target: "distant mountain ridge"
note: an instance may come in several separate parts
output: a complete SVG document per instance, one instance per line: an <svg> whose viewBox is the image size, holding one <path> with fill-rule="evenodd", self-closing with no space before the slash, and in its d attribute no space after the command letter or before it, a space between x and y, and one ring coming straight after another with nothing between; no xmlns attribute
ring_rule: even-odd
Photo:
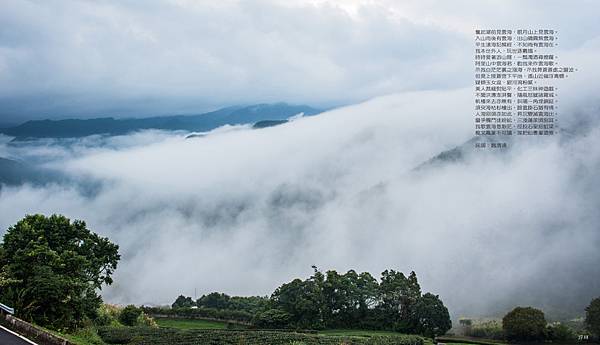
<svg viewBox="0 0 600 345"><path fill-rule="evenodd" d="M9 185L18 185L28 183L36 185L40 185L52 182L58 182L65 179L57 172L42 168L19 161L11 159L0 157L0 189L2 188L2 184Z"/></svg>
<svg viewBox="0 0 600 345"><path fill-rule="evenodd" d="M282 121L301 113L307 116L319 114L323 111L306 105L292 105L285 103L276 103L272 104L259 104L247 106L236 106L224 108L214 111L197 115L183 115L116 119L111 117L90 119L40 120L34 120L12 127L0 129L0 133L20 139L35 138L58 138L81 137L97 134L120 135L139 130L149 129L170 130L184 130L194 132L201 132L208 131L224 125L251 124L263 121Z"/></svg>

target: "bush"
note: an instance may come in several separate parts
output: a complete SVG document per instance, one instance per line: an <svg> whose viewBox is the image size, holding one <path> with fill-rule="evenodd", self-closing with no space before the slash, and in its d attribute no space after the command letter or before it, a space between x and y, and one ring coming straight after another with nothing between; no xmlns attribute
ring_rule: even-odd
<svg viewBox="0 0 600 345"><path fill-rule="evenodd" d="M138 318L142 314L142 310L138 308L133 305L127 305L120 313L119 318L119 322L124 325L127 326L134 326L137 324Z"/></svg>
<svg viewBox="0 0 600 345"><path fill-rule="evenodd" d="M253 323L257 328L274 329L285 328L289 326L291 315L284 311L277 309L270 309L266 311L258 314L253 321Z"/></svg>
<svg viewBox="0 0 600 345"><path fill-rule="evenodd" d="M577 335L573 329L566 325L558 323L559 324L548 325L546 332L546 339L551 341L564 342L569 342L577 340Z"/></svg>
<svg viewBox="0 0 600 345"><path fill-rule="evenodd" d="M94 324L98 326L106 326L115 325L119 323L118 319L120 312L120 308L116 306L107 304L102 304L98 310L96 319L94 320Z"/></svg>
<svg viewBox="0 0 600 345"><path fill-rule="evenodd" d="M502 321L502 325L506 338L509 340L525 341L540 340L544 339L545 332L547 323L544 314L541 310L530 307L517 307L505 315Z"/></svg>
<svg viewBox="0 0 600 345"><path fill-rule="evenodd" d="M136 326L147 327L157 328L159 326L158 325L154 319L142 311L140 309L140 313L136 321Z"/></svg>
<svg viewBox="0 0 600 345"><path fill-rule="evenodd" d="M200 307L196 309L188 308L174 308L176 309L160 307L142 307L142 310L147 314L153 316L159 315L168 317L173 316L193 319L194 318L209 318L227 321L231 320L246 323L250 323L255 315L244 311L230 310L219 310L217 309Z"/></svg>
<svg viewBox="0 0 600 345"><path fill-rule="evenodd" d="M588 330L593 334L600 337L600 297L592 300L590 304L586 309L586 314L585 323Z"/></svg>
<svg viewBox="0 0 600 345"><path fill-rule="evenodd" d="M473 324L466 330L465 335L468 336L482 338L497 340L501 340L505 338L501 323L497 321L494 320L478 323Z"/></svg>

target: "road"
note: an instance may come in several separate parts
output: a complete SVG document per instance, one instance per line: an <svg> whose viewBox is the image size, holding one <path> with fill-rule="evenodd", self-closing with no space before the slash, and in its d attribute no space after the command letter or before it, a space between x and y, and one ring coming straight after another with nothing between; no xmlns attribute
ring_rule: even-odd
<svg viewBox="0 0 600 345"><path fill-rule="evenodd" d="M29 345L36 344L28 341L10 332L5 328L0 326L0 344L3 345Z"/></svg>

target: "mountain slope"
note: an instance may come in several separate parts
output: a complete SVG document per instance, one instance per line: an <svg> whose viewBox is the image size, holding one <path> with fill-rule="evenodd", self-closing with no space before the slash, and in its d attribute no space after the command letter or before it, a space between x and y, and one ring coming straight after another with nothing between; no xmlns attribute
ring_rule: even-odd
<svg viewBox="0 0 600 345"><path fill-rule="evenodd" d="M198 115L189 115L167 116L144 118L121 119L109 118L52 120L41 120L29 121L14 127L0 129L1 133L21 139L30 138L57 138L80 137L97 134L119 135L138 130L149 129L199 131L208 131L224 125L251 124L265 120L284 120L300 113L307 115L315 115L322 111L305 105L291 105L284 103L262 104L247 106L239 106L224 108L219 110Z"/></svg>
<svg viewBox="0 0 600 345"><path fill-rule="evenodd" d="M0 157L0 185L18 185L26 183L37 184L35 185L59 181L60 177L58 173L40 168L29 164L5 158Z"/></svg>

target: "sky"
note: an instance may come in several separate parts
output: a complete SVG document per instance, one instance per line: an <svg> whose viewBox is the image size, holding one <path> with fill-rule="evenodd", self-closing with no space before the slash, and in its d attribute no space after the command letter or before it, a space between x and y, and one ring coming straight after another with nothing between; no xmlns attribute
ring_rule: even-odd
<svg viewBox="0 0 600 345"><path fill-rule="evenodd" d="M319 115L260 130L239 126L222 127L201 138L188 139L180 132L145 131L112 137L96 136L60 141L52 139L11 143L9 137L0 136L0 156L58 171L69 179L45 185L1 186L0 191L0 234L28 213L59 213L87 221L89 228L119 243L122 256L113 285L101 291L109 303L169 304L180 294L191 295L219 291L236 295L267 295L285 281L310 276L312 264L324 269L368 271L377 276L384 270L416 271L424 291L438 293L454 317L500 315L516 305L532 305L557 314L579 315L600 289L600 229L598 172L600 168L599 80L600 36L598 1L298 1L143 2L31 1L6 1L0 16L0 110L3 120L71 116L145 116L157 113L180 113L245 102L283 101L316 105L345 105ZM504 154L468 153L463 161L414 169L441 152L462 145L473 136L473 29L478 26L529 27L538 25L559 30L561 61L580 70L559 86L561 134L551 138L516 141Z"/></svg>
<svg viewBox="0 0 600 345"><path fill-rule="evenodd" d="M257 0L191 1L187 0L109 1L7 0L2 2L0 16L0 123L18 123L31 119L113 116L122 117L196 113L231 105L281 101L324 107L352 104L378 96L406 91L445 89L470 86L472 82L473 29L483 27L550 27L559 30L564 49L574 49L598 38L600 28L597 20L600 4L595 0L555 1L522 1L342 0Z"/></svg>

